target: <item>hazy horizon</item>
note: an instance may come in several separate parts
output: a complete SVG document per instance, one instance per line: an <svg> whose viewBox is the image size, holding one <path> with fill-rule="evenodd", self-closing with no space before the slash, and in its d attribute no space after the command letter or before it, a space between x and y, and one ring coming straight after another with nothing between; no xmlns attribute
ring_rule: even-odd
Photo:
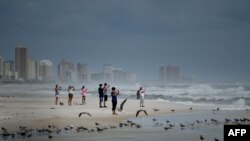
<svg viewBox="0 0 250 141"><path fill-rule="evenodd" d="M174 65L180 67L182 76L198 75L202 81L209 82L250 82L250 61L250 41L250 1L246 0L237 1L233 0L223 0L219 1L215 0L154 0L129 0L125 1L119 0L77 0L73 1L61 0L45 0L41 1L25 0L20 1L16 0L11 1L7 0L0 0L0 56L2 56L7 60L14 60L14 48L19 44L29 48L29 54L30 58L35 60L48 59L53 62L54 68L63 59L77 63L84 63L88 64L93 72L100 72L104 64L111 64L116 67L128 71L135 72L138 76L139 80L149 80L158 79L160 65Z"/></svg>

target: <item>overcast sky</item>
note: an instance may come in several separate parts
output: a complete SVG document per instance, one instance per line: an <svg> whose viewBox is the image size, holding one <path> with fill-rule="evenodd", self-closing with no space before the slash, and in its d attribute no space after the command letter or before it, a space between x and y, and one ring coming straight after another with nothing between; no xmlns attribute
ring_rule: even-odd
<svg viewBox="0 0 250 141"><path fill-rule="evenodd" d="M0 0L0 55L7 59L14 60L14 48L18 43L29 48L30 58L35 59L48 59L52 60L55 66L61 59L88 64L94 72L101 71L102 65L108 63L128 71L136 72L141 79L158 79L158 69L160 65L175 65L180 67L182 75L198 75L203 81L230 81L235 82L250 81L250 0L39 0Z"/></svg>

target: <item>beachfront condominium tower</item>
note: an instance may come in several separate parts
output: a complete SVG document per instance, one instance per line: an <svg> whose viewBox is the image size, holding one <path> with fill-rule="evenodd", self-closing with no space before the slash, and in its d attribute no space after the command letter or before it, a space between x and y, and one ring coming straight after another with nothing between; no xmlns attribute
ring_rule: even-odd
<svg viewBox="0 0 250 141"><path fill-rule="evenodd" d="M180 68L178 66L174 66L168 65L169 66L164 67L166 66L160 66L159 71L159 79L161 82L165 82L174 83L180 82Z"/></svg>
<svg viewBox="0 0 250 141"><path fill-rule="evenodd" d="M52 69L53 65L51 61L49 60L41 60L39 64L40 64L40 69L39 71L41 80L47 82L52 81L52 74L53 70Z"/></svg>
<svg viewBox="0 0 250 141"><path fill-rule="evenodd" d="M15 78L15 72L14 65L14 61L4 61L3 66L4 70L3 68L3 79L6 80L14 80Z"/></svg>
<svg viewBox="0 0 250 141"><path fill-rule="evenodd" d="M17 73L19 79L26 80L28 79L28 68L29 68L28 66L29 64L28 49L22 46L18 45L15 49L15 69Z"/></svg>
<svg viewBox="0 0 250 141"><path fill-rule="evenodd" d="M113 79L113 71L114 67L110 64L105 64L103 67L103 73L104 81L109 81L110 82L111 81L112 83Z"/></svg>
<svg viewBox="0 0 250 141"><path fill-rule="evenodd" d="M3 64L4 62L3 57L0 56L0 80L3 79Z"/></svg>
<svg viewBox="0 0 250 141"><path fill-rule="evenodd" d="M78 80L76 80L77 78L75 68L75 64L72 62L67 61L63 60L61 60L61 61L58 65L58 76L60 81L63 82L74 82Z"/></svg>
<svg viewBox="0 0 250 141"><path fill-rule="evenodd" d="M82 82L86 82L91 81L91 73L88 65L86 64L82 64L78 63L77 66L78 80L78 81Z"/></svg>

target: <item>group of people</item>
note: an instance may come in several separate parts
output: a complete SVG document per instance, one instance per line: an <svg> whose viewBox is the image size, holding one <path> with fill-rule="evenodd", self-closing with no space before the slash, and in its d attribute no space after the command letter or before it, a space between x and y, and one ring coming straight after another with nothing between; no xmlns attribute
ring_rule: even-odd
<svg viewBox="0 0 250 141"><path fill-rule="evenodd" d="M99 84L98 92L99 94L99 108L107 108L106 102L108 101L108 93L110 85L109 85L106 83L102 84ZM117 101L117 96L120 94L118 89L114 87L112 87L111 90L111 95L112 109L112 113L113 115L117 115L116 111ZM144 101L145 91L142 86L138 91L137 89L137 99L141 100L140 101L140 107L144 107ZM74 86L69 85L67 91L68 89L68 105L70 106L72 105L72 101L75 90ZM82 100L82 104L86 104L86 100L87 90L85 86L82 86L81 90ZM61 91L61 86L60 86L56 84L55 87L55 104L58 105L59 93L60 89Z"/></svg>
<svg viewBox="0 0 250 141"><path fill-rule="evenodd" d="M72 105L72 101L75 90L74 86L69 85L67 90L68 92L68 105L70 106ZM58 101L60 93L58 92L61 90L61 86L60 86L56 84L55 87L55 97L56 97L55 101L55 105L58 105ZM87 89L84 87L86 86L82 86L81 90L82 100L82 104L85 104L86 102Z"/></svg>
<svg viewBox="0 0 250 141"><path fill-rule="evenodd" d="M105 82L103 86L103 84L99 84L98 92L99 94L99 108L107 108L106 103L108 99L108 92L110 85L109 85L106 83ZM119 94L119 90L114 87L112 87L111 90L111 97L112 107L112 111L113 115L117 115L118 114L114 111L116 111L117 101L117 97ZM103 102L103 107L102 105Z"/></svg>

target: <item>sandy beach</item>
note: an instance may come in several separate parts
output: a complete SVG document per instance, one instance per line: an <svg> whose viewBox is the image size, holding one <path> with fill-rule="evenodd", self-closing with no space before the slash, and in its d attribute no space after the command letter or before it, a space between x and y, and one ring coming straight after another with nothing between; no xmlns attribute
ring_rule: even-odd
<svg viewBox="0 0 250 141"><path fill-rule="evenodd" d="M52 138L59 140L69 140L73 137L76 140L82 140L83 134L79 134L76 130L80 126L88 128L88 131L93 130L93 133L85 132L84 135L84 139L89 140L113 140L151 140L155 138L157 140L164 140L168 139L175 140L199 140L199 134L206 133L212 139L216 137L222 140L223 132L222 133L224 119L230 115L232 116L228 118L239 118L250 117L250 112L246 111L224 111L220 109L213 111L211 107L180 104L156 100L146 100L143 108L139 107L139 101L135 99L128 99L124 106L124 112L118 112L118 115L112 115L110 98L107 104L108 108L99 108L98 101L98 97L91 95L87 97L87 103L83 105L81 103L81 96L76 94L73 99L73 106L67 106L67 94L60 95L59 101L64 103L64 106L56 105L54 103L55 98L53 93L26 91L9 91L3 87L1 90L6 92L0 94L0 109L1 113L0 118L0 125L5 128L11 133L16 133L20 130L18 126L24 126L30 129L33 129L33 132L38 129L47 129L49 124L55 126L55 129L63 129L66 127L71 127L73 128L70 133L64 132L60 135L53 135ZM206 120L209 124L212 117L222 122L217 126L211 126L207 127L206 124L198 125L196 131L191 128L192 122L197 122L197 119L202 121ZM127 128L120 130L116 128L111 130L110 127L119 127L120 123L126 123L128 119L143 127L141 129L133 128ZM163 127L169 127L170 123L166 123L166 119L169 119L171 123L175 125L176 128L170 131L168 137ZM30 140L41 140L48 139L49 134L40 136L34 135ZM101 124L97 127L110 129L100 134L96 132L97 129L96 122ZM136 110L143 109L147 111L148 116L142 113L136 118ZM184 132L179 128L180 122L189 128ZM93 116L83 115L78 118L79 112L88 112ZM118 99L118 107L123 99ZM26 137L22 137L17 139L22 141ZM178 132L183 132L181 136L179 136ZM158 122L151 120L156 118ZM159 109L159 111L155 111L152 109ZM221 114L217 112L222 111Z"/></svg>

